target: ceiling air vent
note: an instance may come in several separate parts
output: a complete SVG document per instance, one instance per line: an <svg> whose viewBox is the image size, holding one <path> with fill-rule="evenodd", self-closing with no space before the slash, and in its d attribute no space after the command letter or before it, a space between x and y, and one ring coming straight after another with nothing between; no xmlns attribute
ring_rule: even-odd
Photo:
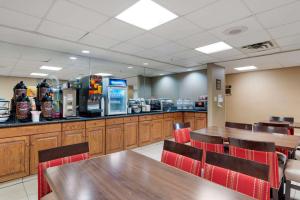
<svg viewBox="0 0 300 200"><path fill-rule="evenodd" d="M248 45L241 47L241 50L245 53L252 53L264 51L276 48L278 47L277 44L273 41L264 41L266 42L262 42L254 44Z"/></svg>

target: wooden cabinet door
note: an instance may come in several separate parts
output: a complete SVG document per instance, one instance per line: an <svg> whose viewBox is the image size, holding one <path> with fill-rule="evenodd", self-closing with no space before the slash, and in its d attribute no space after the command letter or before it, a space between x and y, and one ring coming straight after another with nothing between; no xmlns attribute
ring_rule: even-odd
<svg viewBox="0 0 300 200"><path fill-rule="evenodd" d="M29 136L24 136L20 137L16 137L3 139L0 139L0 163L1 161L0 168L0 182L2 182L19 178L30 175L29 174Z"/></svg>
<svg viewBox="0 0 300 200"><path fill-rule="evenodd" d="M30 157L30 173L32 174L36 174L37 172L38 162L38 153L40 150L44 150L61 146L61 132L54 132L52 133L47 133L36 135L31 136Z"/></svg>
<svg viewBox="0 0 300 200"><path fill-rule="evenodd" d="M62 134L62 144L63 146L85 142L85 129L78 129L80 130L75 130L63 131Z"/></svg>
<svg viewBox="0 0 300 200"><path fill-rule="evenodd" d="M173 121L175 121L171 118L167 118L169 119L164 119L164 129L163 127L164 138L167 139L173 137Z"/></svg>
<svg viewBox="0 0 300 200"><path fill-rule="evenodd" d="M124 150L124 125L122 124L118 124L120 125L115 125L107 126L106 129L106 152L107 154Z"/></svg>
<svg viewBox="0 0 300 200"><path fill-rule="evenodd" d="M138 122L134 122L132 123L128 123L124 124L124 145L125 149L130 149L134 148L138 146L138 130L139 132Z"/></svg>
<svg viewBox="0 0 300 200"><path fill-rule="evenodd" d="M159 120L154 120L152 121L151 132L151 142L157 142L162 140L163 138L163 119L157 119Z"/></svg>
<svg viewBox="0 0 300 200"><path fill-rule="evenodd" d="M139 146L143 146L151 143L151 130L152 122L150 121L141 121L143 122L139 122Z"/></svg>
<svg viewBox="0 0 300 200"><path fill-rule="evenodd" d="M195 130L197 130L202 129L207 127L207 122L206 118L195 118Z"/></svg>
<svg viewBox="0 0 300 200"><path fill-rule="evenodd" d="M184 123L189 122L192 130L195 130L195 117L184 117L184 122L186 122Z"/></svg>
<svg viewBox="0 0 300 200"><path fill-rule="evenodd" d="M90 128L86 129L86 140L89 144L89 152L90 156L97 156L104 155L105 153L105 128L104 126L102 127L98 127Z"/></svg>

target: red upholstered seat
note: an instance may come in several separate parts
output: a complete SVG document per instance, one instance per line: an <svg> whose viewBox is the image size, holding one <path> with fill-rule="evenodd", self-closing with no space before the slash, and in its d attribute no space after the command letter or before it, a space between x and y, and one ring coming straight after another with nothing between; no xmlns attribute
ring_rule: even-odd
<svg viewBox="0 0 300 200"><path fill-rule="evenodd" d="M204 178L211 181L224 186L231 189L242 193L252 197L259 200L269 200L270 198L270 183L266 181L250 176L237 172L227 169L212 165L205 163L204 168Z"/></svg>
<svg viewBox="0 0 300 200"><path fill-rule="evenodd" d="M201 168L202 166L200 161L196 160L193 159L176 153L164 150L162 154L162 156L161 161L164 163L182 170L193 174L199 176L201 176Z"/></svg>
<svg viewBox="0 0 300 200"><path fill-rule="evenodd" d="M279 177L278 158L276 152L268 152L252 150L237 147L229 145L229 154L233 156L250 160L263 164L268 165L269 167L269 175L270 183L271 187L275 189L279 189L281 180L281 177Z"/></svg>
<svg viewBox="0 0 300 200"><path fill-rule="evenodd" d="M77 162L78 161L85 160L89 158L89 154L87 153L83 153L81 154L75 155L67 157L57 159L45 162L39 163L38 168L38 198L39 200L44 196L51 192L50 186L49 186L45 177L44 176L44 170L51 167L60 166L69 163Z"/></svg>
<svg viewBox="0 0 300 200"><path fill-rule="evenodd" d="M190 142L190 136L191 128L180 128L182 129L178 129L174 130L173 134L175 139L175 142L183 144L183 143L187 143Z"/></svg>
<svg viewBox="0 0 300 200"><path fill-rule="evenodd" d="M196 148L202 149L203 150L202 163L205 163L206 157L206 151L216 152L217 153L222 153L223 155L224 151L224 145L222 144L217 144L207 143L191 139L191 146L195 147Z"/></svg>

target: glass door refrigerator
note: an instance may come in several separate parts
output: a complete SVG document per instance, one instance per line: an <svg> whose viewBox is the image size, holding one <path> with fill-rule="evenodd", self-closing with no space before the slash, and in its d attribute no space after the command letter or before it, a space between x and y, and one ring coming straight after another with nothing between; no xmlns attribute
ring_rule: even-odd
<svg viewBox="0 0 300 200"><path fill-rule="evenodd" d="M127 103L128 99L127 88L127 81L122 79L114 79L110 78L105 81L106 88L105 89L107 102L106 100L106 114L109 115L114 115L127 114Z"/></svg>

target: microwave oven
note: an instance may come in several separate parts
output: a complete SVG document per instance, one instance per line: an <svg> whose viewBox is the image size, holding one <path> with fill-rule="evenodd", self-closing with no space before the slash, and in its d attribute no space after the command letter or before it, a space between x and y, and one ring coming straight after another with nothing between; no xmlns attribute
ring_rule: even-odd
<svg viewBox="0 0 300 200"><path fill-rule="evenodd" d="M207 101L196 101L195 104L195 110L203 111L207 111Z"/></svg>

